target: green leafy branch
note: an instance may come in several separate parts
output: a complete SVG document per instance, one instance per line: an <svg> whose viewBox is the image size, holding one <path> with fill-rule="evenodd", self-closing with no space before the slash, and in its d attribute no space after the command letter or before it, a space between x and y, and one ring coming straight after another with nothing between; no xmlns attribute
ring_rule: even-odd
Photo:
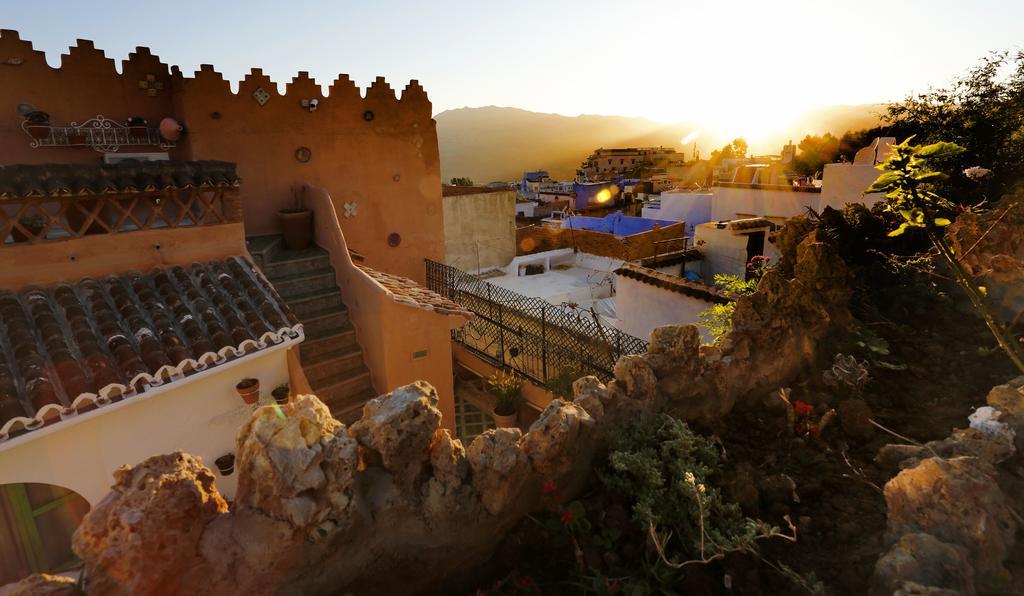
<svg viewBox="0 0 1024 596"><path fill-rule="evenodd" d="M1020 344L1010 331L996 320L985 302L985 291L966 271L943 233L943 228L950 225L955 204L932 190L934 184L949 178L946 174L931 167L934 162L963 153L964 149L955 143L939 142L924 146L912 145L912 137L893 147L890 157L876 168L884 171L866 192L885 192L886 209L902 216L902 222L888 236L899 236L912 229L920 229L925 233L954 274L955 280L967 294L972 304L981 315L1000 346L1017 367L1024 373L1024 355Z"/></svg>

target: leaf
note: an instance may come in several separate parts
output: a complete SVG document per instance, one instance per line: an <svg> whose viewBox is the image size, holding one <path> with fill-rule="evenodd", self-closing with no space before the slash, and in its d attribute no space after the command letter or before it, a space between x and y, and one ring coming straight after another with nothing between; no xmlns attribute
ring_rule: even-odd
<svg viewBox="0 0 1024 596"><path fill-rule="evenodd" d="M888 233L888 237L896 237L901 235L905 232L907 228L911 227L909 223L904 222L896 229Z"/></svg>
<svg viewBox="0 0 1024 596"><path fill-rule="evenodd" d="M932 171L930 172L925 172L915 175L913 178L919 182L923 182L935 180L945 180L950 177L942 172Z"/></svg>
<svg viewBox="0 0 1024 596"><path fill-rule="evenodd" d="M933 220L934 225L939 227L943 227L948 226L952 223L949 219L940 217Z"/></svg>
<svg viewBox="0 0 1024 596"><path fill-rule="evenodd" d="M940 141L920 148L914 153L918 157L929 159L947 157L961 153L966 149L952 142L944 142Z"/></svg>
<svg viewBox="0 0 1024 596"><path fill-rule="evenodd" d="M978 289L980 293L984 296L987 296L987 288L984 286L978 286Z"/></svg>
<svg viewBox="0 0 1024 596"><path fill-rule="evenodd" d="M891 188L894 183L898 180L901 174L900 172L892 171L888 171L879 176L872 185L868 188L866 192L882 192Z"/></svg>

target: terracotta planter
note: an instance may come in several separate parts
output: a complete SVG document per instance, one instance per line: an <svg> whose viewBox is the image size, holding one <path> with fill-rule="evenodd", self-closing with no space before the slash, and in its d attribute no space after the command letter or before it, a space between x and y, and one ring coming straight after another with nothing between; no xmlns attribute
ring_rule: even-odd
<svg viewBox="0 0 1024 596"><path fill-rule="evenodd" d="M225 477L230 475L234 472L235 454L226 454L216 459L215 464L221 475Z"/></svg>
<svg viewBox="0 0 1024 596"><path fill-rule="evenodd" d="M239 382L236 386L236 390L243 401L249 405L253 405L258 402L260 394L260 384L258 379L246 378Z"/></svg>
<svg viewBox="0 0 1024 596"><path fill-rule="evenodd" d="M518 426L518 412L506 415L502 414L498 414L495 409L492 413L495 423L498 428L513 428Z"/></svg>
<svg viewBox="0 0 1024 596"><path fill-rule="evenodd" d="M290 250L301 250L307 248L312 240L312 212L305 209L286 209L278 212L279 222L280 220L285 245Z"/></svg>
<svg viewBox="0 0 1024 596"><path fill-rule="evenodd" d="M282 386L275 388L272 392L272 396L276 404L281 405L288 403L290 394L289 386Z"/></svg>

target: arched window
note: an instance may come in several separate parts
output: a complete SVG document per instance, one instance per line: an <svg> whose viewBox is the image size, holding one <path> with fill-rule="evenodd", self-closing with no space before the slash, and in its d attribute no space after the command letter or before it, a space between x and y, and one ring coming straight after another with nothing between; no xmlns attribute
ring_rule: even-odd
<svg viewBox="0 0 1024 596"><path fill-rule="evenodd" d="M79 562L71 549L71 536L89 509L89 503L75 492L53 485L37 483L0 485L0 585L16 581L34 572L58 572L75 567Z"/></svg>

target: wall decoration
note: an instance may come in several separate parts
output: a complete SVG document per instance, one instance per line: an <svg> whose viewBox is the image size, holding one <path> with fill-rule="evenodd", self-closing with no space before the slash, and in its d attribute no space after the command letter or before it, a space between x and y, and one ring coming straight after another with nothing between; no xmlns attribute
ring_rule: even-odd
<svg viewBox="0 0 1024 596"><path fill-rule="evenodd" d="M24 63L25 59L21 57L9 57L2 63L4 64L14 66L18 66Z"/></svg>
<svg viewBox="0 0 1024 596"><path fill-rule="evenodd" d="M389 234L387 238L387 242L390 247L395 247L399 246L402 240L400 234L394 232Z"/></svg>
<svg viewBox="0 0 1024 596"><path fill-rule="evenodd" d="M374 112L371 110L366 110L363 114L363 119L368 122L373 120L374 118Z"/></svg>
<svg viewBox="0 0 1024 596"><path fill-rule="evenodd" d="M155 97L159 91L163 89L163 83L156 80L156 76L153 74L146 74L144 79L138 82L138 87L146 91L146 94L151 97Z"/></svg>
<svg viewBox="0 0 1024 596"><path fill-rule="evenodd" d="M271 96L266 90L261 87L252 92L252 97L256 100L259 105L262 106L266 104L270 100Z"/></svg>
<svg viewBox="0 0 1024 596"><path fill-rule="evenodd" d="M302 146L295 150L294 156L297 161L301 163L306 163L310 161L311 157L311 151L308 147Z"/></svg>
<svg viewBox="0 0 1024 596"><path fill-rule="evenodd" d="M355 202L344 202L343 205L344 212L343 215L346 218L351 218L357 216L358 204Z"/></svg>

